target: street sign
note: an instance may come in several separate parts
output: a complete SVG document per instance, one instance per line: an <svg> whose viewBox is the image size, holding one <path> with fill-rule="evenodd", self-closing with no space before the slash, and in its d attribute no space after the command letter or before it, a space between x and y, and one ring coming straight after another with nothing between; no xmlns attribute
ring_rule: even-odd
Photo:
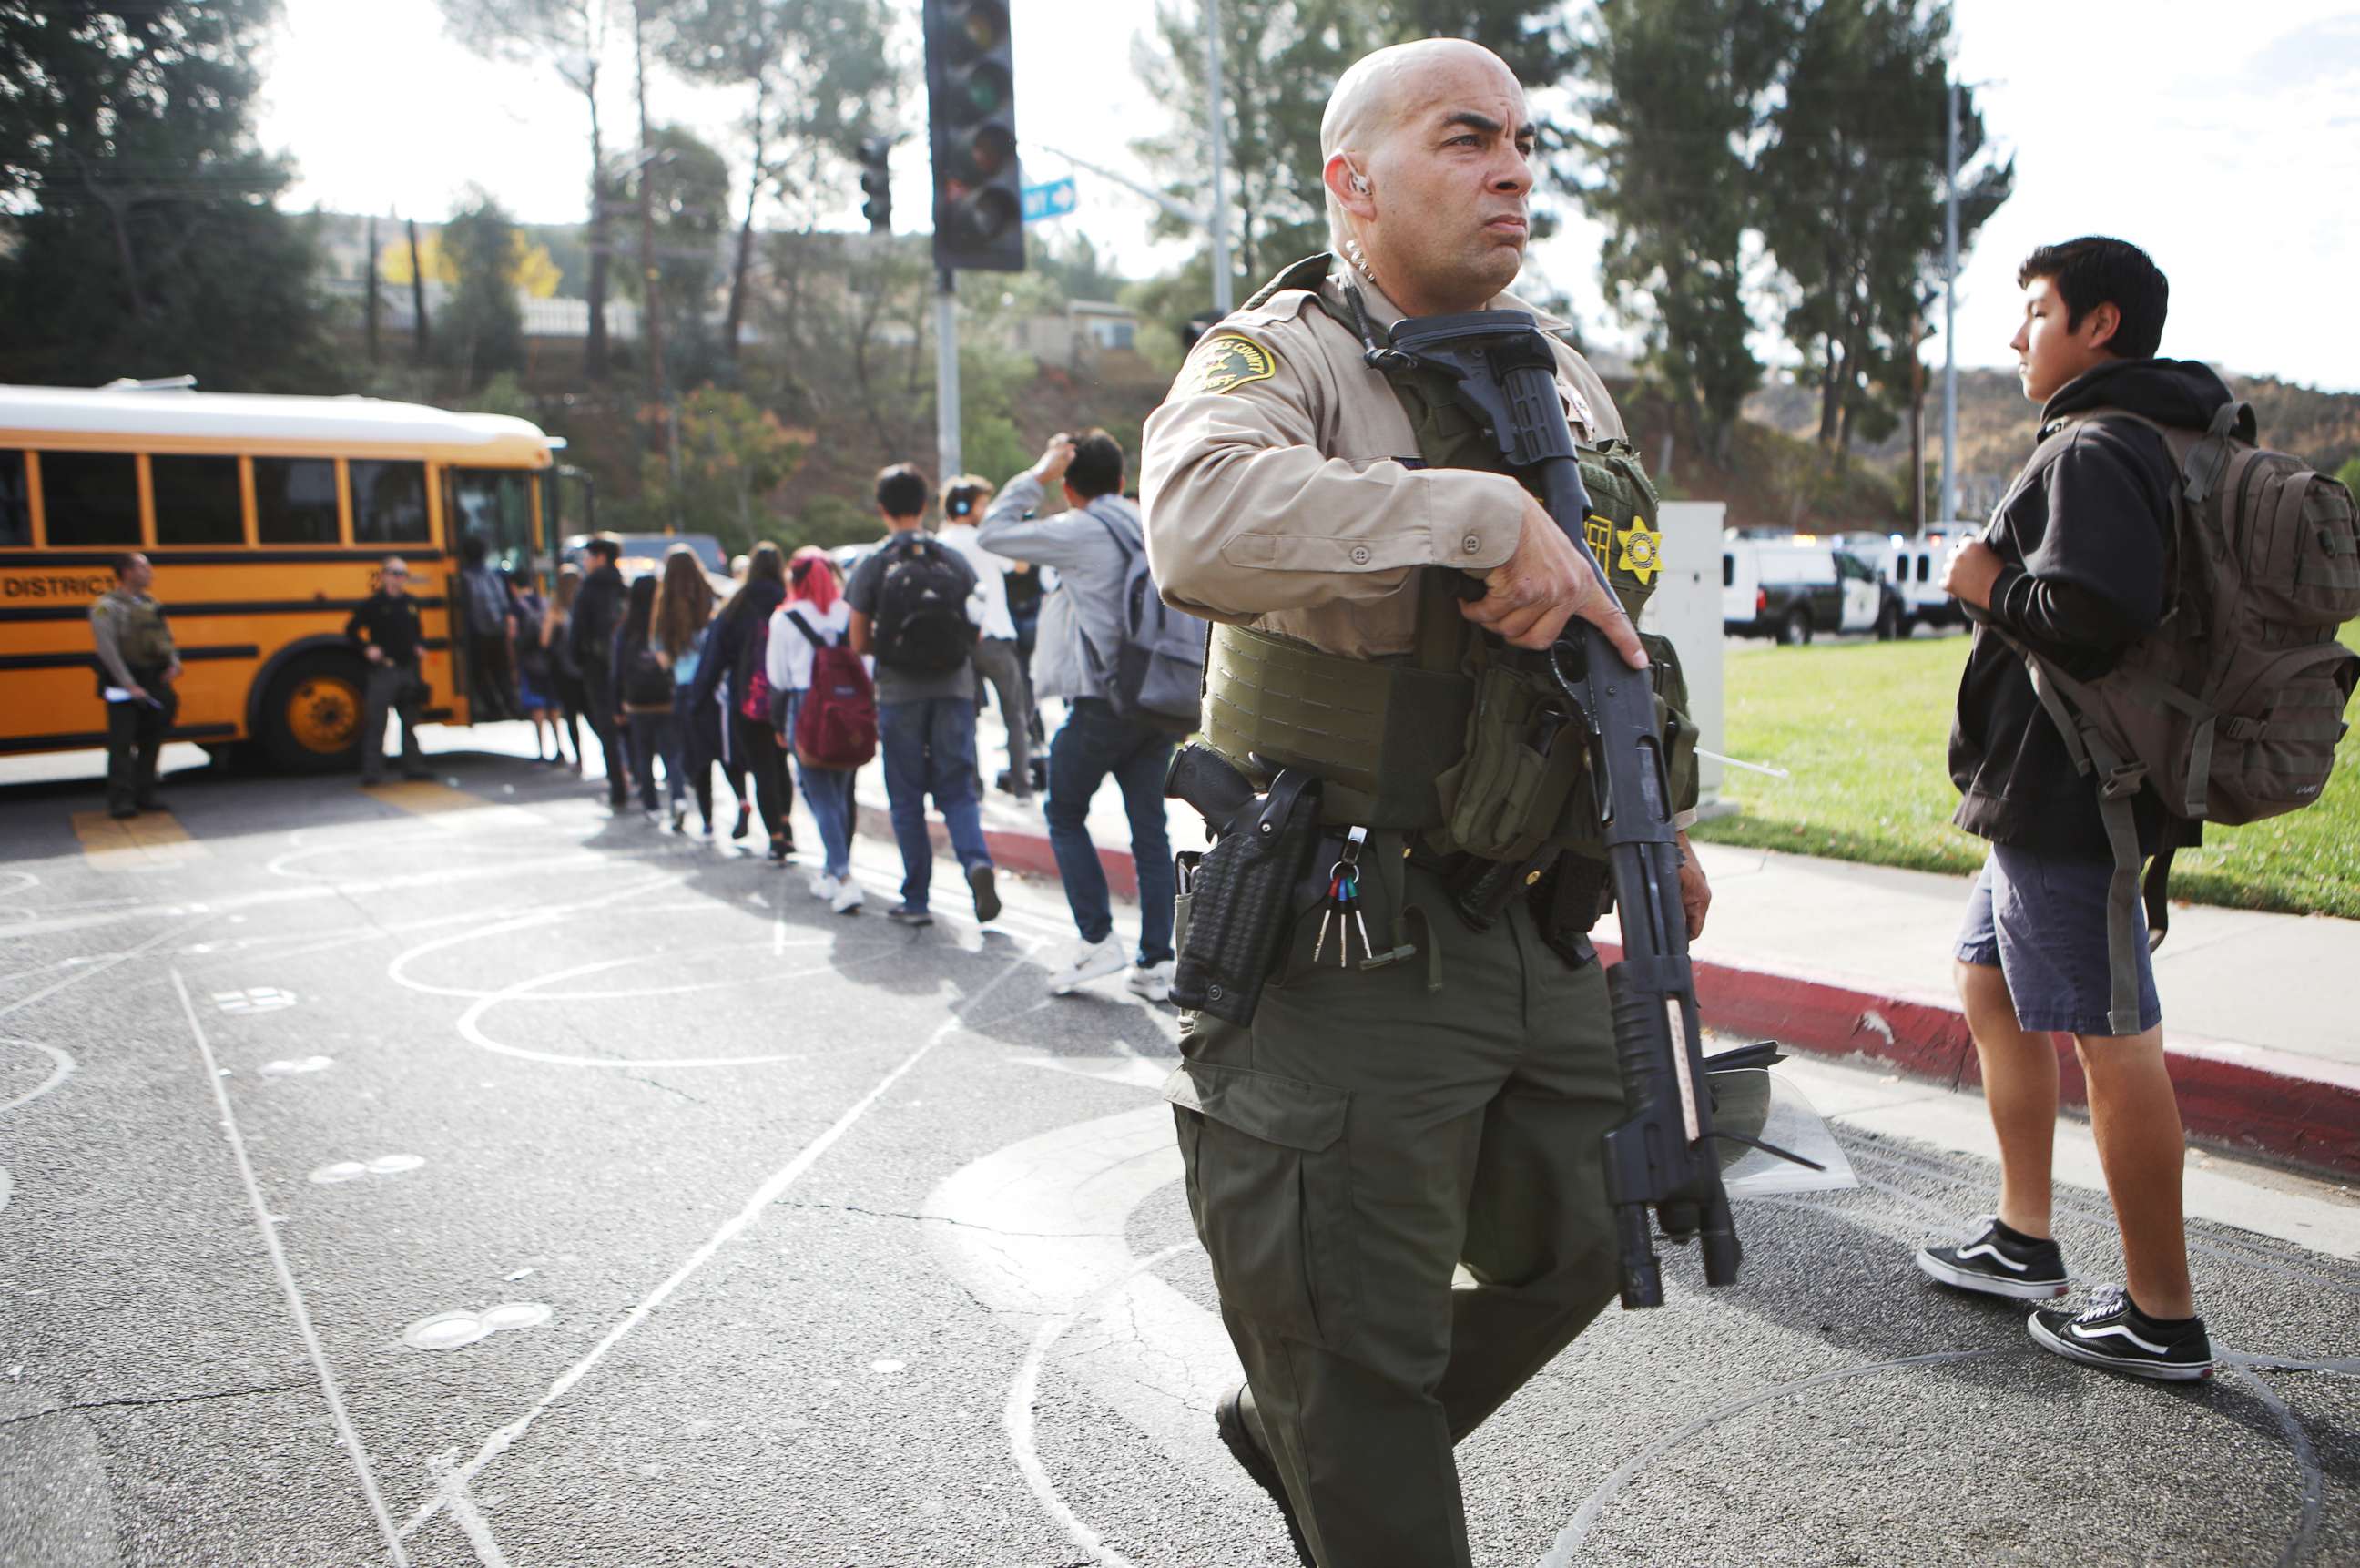
<svg viewBox="0 0 2360 1568"><path fill-rule="evenodd" d="M1065 216L1075 211L1077 196L1075 179L1068 176L1053 181L1023 188L1021 194L1022 221L1028 223Z"/></svg>

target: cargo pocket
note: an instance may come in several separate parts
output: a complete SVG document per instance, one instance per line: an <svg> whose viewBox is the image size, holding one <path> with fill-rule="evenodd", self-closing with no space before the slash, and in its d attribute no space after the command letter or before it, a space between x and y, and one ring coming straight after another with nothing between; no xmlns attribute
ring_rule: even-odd
<svg viewBox="0 0 2360 1568"><path fill-rule="evenodd" d="M1347 1315L1353 1288L1349 1161L1342 1139L1349 1094L1343 1090L1236 1068L1185 1061L1165 1082L1164 1094L1175 1106L1191 1214L1209 1259L1225 1309L1266 1333L1332 1345Z"/></svg>
<svg viewBox="0 0 2360 1568"><path fill-rule="evenodd" d="M2224 716L2217 721L2209 772L2211 817L2226 825L2253 821L2307 806L2318 798L2333 773L2338 746L2347 729L2344 715L2360 674L2360 656L2334 641L2281 653L2245 652L2234 661L2223 691ZM2237 712L2252 706L2251 693L2267 693L2267 712Z"/></svg>

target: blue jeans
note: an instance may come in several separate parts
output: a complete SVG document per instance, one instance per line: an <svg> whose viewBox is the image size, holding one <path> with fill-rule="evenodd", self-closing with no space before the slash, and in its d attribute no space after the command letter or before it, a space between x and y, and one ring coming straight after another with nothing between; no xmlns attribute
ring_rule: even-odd
<svg viewBox="0 0 2360 1568"><path fill-rule="evenodd" d="M1111 773L1121 792L1129 819L1141 906L1142 933L1136 961L1147 967L1171 959L1175 883L1166 827L1164 784L1175 742L1168 733L1118 718L1103 699L1076 698L1050 749L1046 813L1048 833L1068 903L1082 939L1094 945L1112 934L1112 916L1105 873L1086 824L1090 802L1102 782Z"/></svg>
<svg viewBox="0 0 2360 1568"><path fill-rule="evenodd" d="M928 908L934 850L926 828L926 799L929 795L944 818L956 859L967 870L991 863L980 825L976 773L976 711L972 699L943 697L879 705L880 737L892 828L903 864L902 902L913 911Z"/></svg>
<svg viewBox="0 0 2360 1568"><path fill-rule="evenodd" d="M796 770L802 795L810 808L822 841L825 874L843 880L850 877L849 846L857 817L854 770L817 768L799 763ZM790 694L787 707L786 732L792 736L802 693Z"/></svg>

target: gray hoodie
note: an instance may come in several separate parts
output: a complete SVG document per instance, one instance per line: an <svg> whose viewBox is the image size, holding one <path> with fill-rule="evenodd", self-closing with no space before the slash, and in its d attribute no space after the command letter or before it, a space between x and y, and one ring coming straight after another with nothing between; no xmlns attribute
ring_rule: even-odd
<svg viewBox="0 0 2360 1568"><path fill-rule="evenodd" d="M1108 530L1118 531L1135 551L1143 549L1141 515L1133 504L1116 493L1094 499L1083 508L1027 520L1043 499L1043 486L1030 470L1012 478L996 498L978 532L978 543L996 554L1059 571L1059 587L1043 604L1032 669L1037 696L1103 697L1102 665L1110 662L1122 639L1121 597L1128 576L1126 556Z"/></svg>

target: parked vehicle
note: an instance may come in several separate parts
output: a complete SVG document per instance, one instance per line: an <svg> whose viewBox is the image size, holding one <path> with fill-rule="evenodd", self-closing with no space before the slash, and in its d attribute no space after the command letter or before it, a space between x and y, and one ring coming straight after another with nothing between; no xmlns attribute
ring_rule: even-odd
<svg viewBox="0 0 2360 1568"><path fill-rule="evenodd" d="M726 599L737 586L729 575L728 562L716 537L705 532L668 533L619 533L620 554L617 565L627 582L661 571L664 557L673 546L686 545L694 553L717 595ZM586 568L585 554L590 533L571 535L563 543L563 560Z"/></svg>
<svg viewBox="0 0 2360 1568"><path fill-rule="evenodd" d="M1901 594L1858 554L1808 535L1765 539L1741 537L1733 532L1725 535L1722 575L1724 628L1730 635L1775 637L1785 644L1807 643L1818 633L1875 632L1882 637L1898 635L1904 614Z"/></svg>
<svg viewBox="0 0 2360 1568"><path fill-rule="evenodd" d="M1979 532L1974 524L1958 522L1930 526L1914 538L1895 534L1873 541L1858 551L1876 565L1880 576L1896 590L1900 602L1899 635L1907 636L1918 624L1938 628L1964 625L1967 618L1958 602L1940 587L1945 563L1957 543Z"/></svg>

